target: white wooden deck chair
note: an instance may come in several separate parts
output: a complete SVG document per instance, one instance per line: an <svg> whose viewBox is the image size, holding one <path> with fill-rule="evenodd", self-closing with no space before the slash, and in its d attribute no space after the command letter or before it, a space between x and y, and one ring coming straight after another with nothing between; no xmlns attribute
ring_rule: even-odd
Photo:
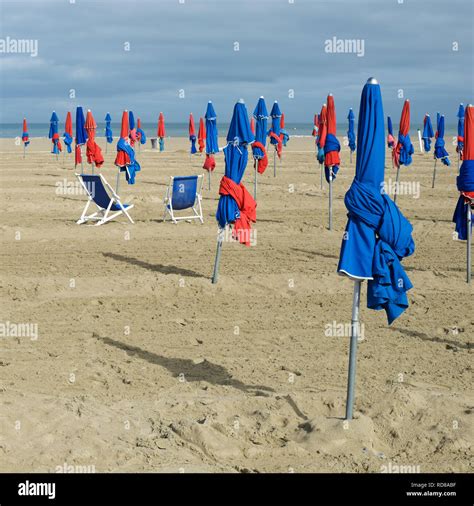
<svg viewBox="0 0 474 506"><path fill-rule="evenodd" d="M164 201L165 211L163 221L166 221L168 214L171 218L172 222L176 224L178 221L198 219L203 223L203 215L201 202L202 200L202 189L203 175L196 175L194 176L188 176L170 177L170 181ZM186 210L184 209L192 209L194 215L186 216L176 216L176 211Z"/></svg>
<svg viewBox="0 0 474 506"><path fill-rule="evenodd" d="M123 204L120 198L114 190L108 183L102 174L91 175L89 174L75 174L76 176L87 193L88 197L88 201L77 224L81 224L90 221L97 221L96 225L101 225L118 217L119 215L124 214L128 219L130 223L134 223L128 212L134 205ZM98 209L95 213L88 215L86 214L89 207L92 202L96 205Z"/></svg>

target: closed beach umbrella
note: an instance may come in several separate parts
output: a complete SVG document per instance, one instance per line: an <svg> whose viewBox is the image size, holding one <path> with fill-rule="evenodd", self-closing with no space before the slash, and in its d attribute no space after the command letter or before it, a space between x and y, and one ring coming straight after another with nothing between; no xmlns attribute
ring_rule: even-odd
<svg viewBox="0 0 474 506"><path fill-rule="evenodd" d="M263 96L261 95L253 112L253 117L256 123L255 137L255 141L252 145L252 149L254 161L254 168L255 172L254 177L254 198L256 201L257 195L257 173L263 174L268 165L268 160L265 146L266 142L268 113L265 101Z"/></svg>
<svg viewBox="0 0 474 506"><path fill-rule="evenodd" d="M281 114L280 129L280 136L282 140L282 143L283 147L286 147L287 143L288 142L290 138L285 128L285 117L284 113Z"/></svg>
<svg viewBox="0 0 474 506"><path fill-rule="evenodd" d="M327 104L323 104L319 116L319 122L317 142L318 151L317 154L317 158L320 165L320 188L323 189L323 175L324 153L324 148L326 140L327 134Z"/></svg>
<svg viewBox="0 0 474 506"><path fill-rule="evenodd" d="M24 149L24 153L23 157L25 157L26 153L26 146L28 146L30 142L29 139L29 135L28 131L27 122L26 118L23 119L22 139Z"/></svg>
<svg viewBox="0 0 474 506"><path fill-rule="evenodd" d="M116 192L118 193L120 172L125 172L126 178L128 184L135 184L135 174L141 169L139 164L135 158L135 152L130 143L129 116L128 111L125 110L122 115L120 138L117 143L117 155L115 160L115 164L119 169L117 176Z"/></svg>
<svg viewBox="0 0 474 506"><path fill-rule="evenodd" d="M282 139L280 135L281 116L281 112L277 101L275 101L273 105L270 113L271 121L271 126L268 134L270 138L270 143L275 147L274 156L274 177L276 177L276 155L281 159L282 145Z"/></svg>
<svg viewBox="0 0 474 506"><path fill-rule="evenodd" d="M387 116L387 127L388 131L387 138L387 146L392 149L394 148L396 144L393 133L393 128L392 121L390 116Z"/></svg>
<svg viewBox="0 0 474 506"><path fill-rule="evenodd" d="M217 283L221 249L225 228L229 225L233 226L232 236L241 243L250 246L251 222L256 222L256 202L241 182L247 165L248 157L247 145L255 140L251 131L246 107L242 99L235 106L227 137L228 143L224 149L225 167L225 174L221 181L219 191L220 196L216 216L219 228L218 244L212 282Z"/></svg>
<svg viewBox="0 0 474 506"><path fill-rule="evenodd" d="M255 121L253 117L251 117L250 122L250 127L253 134L255 135Z"/></svg>
<svg viewBox="0 0 474 506"><path fill-rule="evenodd" d="M162 112L160 112L158 122L157 137L159 138L159 142L160 152L164 151L165 147L165 145L164 140L166 135L165 124L164 116Z"/></svg>
<svg viewBox="0 0 474 506"><path fill-rule="evenodd" d="M189 117L189 129L188 127L189 133L189 139L191 143L191 147L190 152L191 154L195 154L197 152L196 145L195 122L194 124L194 121L193 114L191 113Z"/></svg>
<svg viewBox="0 0 474 506"><path fill-rule="evenodd" d="M439 124L441 116L440 112L437 112L436 127L435 138L439 137L438 136Z"/></svg>
<svg viewBox="0 0 474 506"><path fill-rule="evenodd" d="M137 118L137 126L136 133L137 139L139 142L139 146L146 143L146 135L144 131L141 126L141 122L140 118Z"/></svg>
<svg viewBox="0 0 474 506"><path fill-rule="evenodd" d="M329 184L329 230L332 230L332 182L336 179L336 175L339 169L340 161L340 144L336 136L336 113L335 109L334 98L331 93L327 98L327 132L324 147L324 154L325 174L326 180Z"/></svg>
<svg viewBox="0 0 474 506"><path fill-rule="evenodd" d="M111 124L112 119L111 118L110 113L107 113L105 117L105 121L106 125L105 127L106 147L106 153L107 151L108 144L113 142L113 134Z"/></svg>
<svg viewBox="0 0 474 506"><path fill-rule="evenodd" d="M86 116L85 127L88 135L88 139L86 145L86 154L88 163L92 166L92 173L94 173L94 164L98 169L104 164L104 159L102 154L101 149L95 141L95 136L97 125L90 109L88 111Z"/></svg>
<svg viewBox="0 0 474 506"><path fill-rule="evenodd" d="M133 111L129 111L129 128L130 146L131 144L132 148L137 140L136 129L134 114Z"/></svg>
<svg viewBox="0 0 474 506"><path fill-rule="evenodd" d="M437 161L440 160L445 166L450 166L449 155L445 148L444 132L445 130L445 120L444 115L441 115L439 119L438 125L437 136L435 143L434 150L434 160L435 158L434 166L432 184L432 188L436 187L435 186L435 181L436 175Z"/></svg>
<svg viewBox="0 0 474 506"><path fill-rule="evenodd" d="M65 123L65 127L63 135L64 144L65 144L68 153L72 153L73 132L72 129L72 117L71 112L67 112L66 120Z"/></svg>
<svg viewBox="0 0 474 506"><path fill-rule="evenodd" d="M423 135L422 135L424 146L424 151L429 152L431 148L431 140L434 136L434 133L430 116L429 114L425 114L424 120L424 124Z"/></svg>
<svg viewBox="0 0 474 506"><path fill-rule="evenodd" d="M210 191L211 185L211 173L215 168L215 163L214 154L219 152L218 143L217 117L212 103L210 100L207 105L207 109L205 114L206 142L206 158L202 169L208 170L208 186Z"/></svg>
<svg viewBox="0 0 474 506"><path fill-rule="evenodd" d="M459 106L457 115L458 119L458 126L457 145L456 150L458 154L458 171L459 169L459 163L463 158L464 136L464 132L465 110L462 102Z"/></svg>
<svg viewBox="0 0 474 506"><path fill-rule="evenodd" d="M319 119L319 115L315 113L313 121L313 126L311 135L314 137L317 137L318 131Z"/></svg>
<svg viewBox="0 0 474 506"><path fill-rule="evenodd" d="M472 230L472 215L471 210L474 199L474 105L468 105L465 109L463 139L464 144L463 151L463 160L457 180L457 188L460 194L453 218L456 225L456 231L460 240L467 240L467 282L471 283L471 252Z"/></svg>
<svg viewBox="0 0 474 506"><path fill-rule="evenodd" d="M353 300L346 419L352 419L353 409L357 342L359 331L359 310L361 283L364 279L368 281L367 297L367 308L377 310L385 310L389 325L409 307L406 292L413 287L401 264L403 258L412 254L415 247L412 235L412 226L385 192L380 191L384 181L385 146L384 131L384 118L380 85L371 77L363 88L359 111L357 142L356 169L355 177L344 199L348 214L348 220L342 243L338 268L338 273L347 276L355 282Z"/></svg>
<svg viewBox="0 0 474 506"><path fill-rule="evenodd" d="M76 143L75 150L75 165L76 167L80 162L81 166L81 172L83 172L82 150L82 146L86 143L88 137L87 132L85 129L85 119L82 107L78 106L76 109L76 120L75 124L76 128L75 143Z"/></svg>
<svg viewBox="0 0 474 506"><path fill-rule="evenodd" d="M409 136L410 124L410 103L408 99L405 102L402 110L399 128L398 140L396 145L392 152L392 158L394 165L397 169L396 184L395 188L396 190L394 197L394 201L396 202L398 193L400 169L401 165L409 166L412 162L412 154L415 152Z"/></svg>
<svg viewBox="0 0 474 506"><path fill-rule="evenodd" d="M205 147L206 137L206 133L204 121L204 118L200 117L199 125L198 138L199 152L201 153L204 151Z"/></svg>
<svg viewBox="0 0 474 506"><path fill-rule="evenodd" d="M356 149L356 138L354 128L354 118L355 120L354 114L352 108L349 109L348 118L348 129L347 134L348 140L348 144L350 151L350 161L352 164L352 154Z"/></svg>
<svg viewBox="0 0 474 506"><path fill-rule="evenodd" d="M62 150L62 147L58 131L58 126L59 120L57 115L54 110L50 119L50 124L49 137L52 141L52 150L51 152L57 156Z"/></svg>

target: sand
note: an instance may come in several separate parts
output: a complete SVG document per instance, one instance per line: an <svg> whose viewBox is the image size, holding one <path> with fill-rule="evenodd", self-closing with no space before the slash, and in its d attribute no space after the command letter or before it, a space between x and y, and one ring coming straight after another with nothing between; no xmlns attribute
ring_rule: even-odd
<svg viewBox="0 0 474 506"><path fill-rule="evenodd" d="M402 169L402 182L420 183L420 196L400 195L399 205L414 226L415 254L403 262L415 288L409 292L410 309L389 328L384 313L366 310L364 285L361 316L365 338L359 343L355 419L344 423L349 336L330 336L326 326L350 323L353 283L335 273L346 216L343 197L354 175L347 148L343 147L341 172L334 185L334 231L327 231L327 184L322 191L311 138L293 138L286 149L275 179L271 167L259 180L257 244L249 249L234 243L224 243L219 283L210 284L216 244L217 182L223 172L223 156L218 154L212 190L203 192L204 223L162 223L164 194L169 176L201 173L202 156L189 157L187 139L168 139L164 153L142 148L137 157L143 166L135 186L120 182L124 201L133 203L134 226L121 219L101 227L75 225L86 200L82 195L58 194L57 184L74 183L73 157L55 159L46 140L33 139L24 160L21 147L8 139L0 140L2 322L38 324L38 338L9 336L0 338L0 471L56 472L62 470L109 472L391 472L402 469L424 472L473 471L473 320L472 291L465 282L465 243L454 240L451 220L457 197L455 184L456 166L439 169L435 190L431 189L432 155L415 153L413 166ZM115 182L114 149L109 148L103 173L111 183ZM252 191L253 169L248 169L244 181ZM386 177L396 177L387 157Z"/></svg>

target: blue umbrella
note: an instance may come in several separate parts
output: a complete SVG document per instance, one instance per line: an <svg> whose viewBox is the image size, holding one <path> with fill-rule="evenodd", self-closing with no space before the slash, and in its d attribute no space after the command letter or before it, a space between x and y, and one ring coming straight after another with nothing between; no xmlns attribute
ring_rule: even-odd
<svg viewBox="0 0 474 506"><path fill-rule="evenodd" d="M263 160L266 155L265 148L267 132L267 127L268 113L265 101L263 96L261 96L258 101L253 113L253 117L255 118L256 128L255 141L262 145L263 149L259 147L255 146L252 147L253 151L253 156L255 160L255 175L254 194L254 198L256 201L257 189L257 165L261 165L264 171L263 162L259 162L259 160Z"/></svg>
<svg viewBox="0 0 474 506"><path fill-rule="evenodd" d="M57 156L61 150L61 145L59 139L58 127L59 119L55 111L54 110L50 119L50 123L49 138L52 139L53 146L51 152Z"/></svg>
<svg viewBox="0 0 474 506"><path fill-rule="evenodd" d="M75 153L75 165L77 166L78 163L81 163L81 169L83 169L81 146L87 142L88 136L87 132L85 128L85 119L82 107L78 106L76 109L76 133L75 140L76 144Z"/></svg>
<svg viewBox="0 0 474 506"><path fill-rule="evenodd" d="M352 108L349 109L348 118L348 129L347 133L348 139L348 144L350 151L350 161L352 164L352 154L356 149L356 138L354 128L354 118L355 120L354 114Z"/></svg>
<svg viewBox="0 0 474 506"><path fill-rule="evenodd" d="M111 118L110 113L107 113L105 119L106 124L105 131L106 143L111 143L113 142L113 134L111 126ZM107 148L107 144L106 145Z"/></svg>
<svg viewBox="0 0 474 506"><path fill-rule="evenodd" d="M392 121L390 116L387 116L387 127L388 131L387 140L387 147L393 149L395 146L395 140L393 134L393 128Z"/></svg>
<svg viewBox="0 0 474 506"><path fill-rule="evenodd" d="M215 160L213 155L219 151L218 142L217 120L215 111L212 103L210 100L207 105L207 109L205 114L206 126L206 159L203 168L208 170L208 188L211 189L211 172L215 167Z"/></svg>
<svg viewBox="0 0 474 506"><path fill-rule="evenodd" d="M426 114L424 120L424 124L423 135L422 135L424 146L424 151L429 152L431 148L431 140L434 136L434 133L431 121L429 114Z"/></svg>
<svg viewBox="0 0 474 506"><path fill-rule="evenodd" d="M462 153L464 146L464 123L465 111L462 102L459 106L457 115L458 119L458 127L457 146L456 150L458 154L458 172L459 170L459 164L462 157Z"/></svg>
<svg viewBox="0 0 474 506"><path fill-rule="evenodd" d="M445 130L445 119L443 114L440 118L438 125L438 136L435 143L434 155L436 159L441 159L442 163L449 167L450 164L449 155L445 148L444 132Z"/></svg>
<svg viewBox="0 0 474 506"><path fill-rule="evenodd" d="M233 225L233 237L245 245L250 245L250 222L256 222L256 202L241 183L247 165L248 157L247 145L256 139L251 131L246 107L242 99L235 105L227 137L227 146L223 149L225 160L225 174L221 181L219 192L220 196L216 214L216 218L220 229L212 282L217 283L221 247L223 239L223 232L228 224Z"/></svg>
<svg viewBox="0 0 474 506"><path fill-rule="evenodd" d="M271 118L272 118L271 127L267 134L270 136L270 143L275 146L274 157L274 177L276 177L276 153L280 158L281 152L282 141L280 135L280 125L281 113L278 102L276 100L272 107L270 114Z"/></svg>
<svg viewBox="0 0 474 506"><path fill-rule="evenodd" d="M383 190L385 153L383 106L380 87L376 80L371 77L363 88L359 111L357 143L356 174L351 186L345 196L345 204L348 211L348 221L342 243L338 268L338 273L348 276L355 281L352 317L352 330L350 352L350 361L346 418L351 419L355 376L355 364L359 319L360 288L363 280L368 280L367 308L377 310L385 310L389 325L408 308L407 291L412 288L412 284L404 271L400 261L414 252L414 242L411 235L412 227L408 220L403 216L395 204Z"/></svg>

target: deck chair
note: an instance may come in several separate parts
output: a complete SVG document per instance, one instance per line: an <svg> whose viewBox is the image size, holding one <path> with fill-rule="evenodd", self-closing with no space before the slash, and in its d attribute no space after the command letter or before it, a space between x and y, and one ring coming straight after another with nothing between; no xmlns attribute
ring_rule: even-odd
<svg viewBox="0 0 474 506"><path fill-rule="evenodd" d="M194 176L188 176L170 177L170 181L164 201L165 211L163 220L164 222L169 214L173 223L177 224L178 221L185 220L199 219L203 224L203 215L201 202L202 200L202 187L203 175L196 175ZM179 211L191 208L194 214L190 216L176 216L174 212Z"/></svg>
<svg viewBox="0 0 474 506"><path fill-rule="evenodd" d="M81 224L90 221L97 221L96 225L101 225L109 221L114 219L123 213L133 225L134 222L128 212L134 205L124 204L121 202L120 198L106 180L102 174L91 175L87 174L75 174L76 176L87 193L88 197L88 201L77 224ZM99 210L90 215L86 215L88 208L93 201Z"/></svg>

